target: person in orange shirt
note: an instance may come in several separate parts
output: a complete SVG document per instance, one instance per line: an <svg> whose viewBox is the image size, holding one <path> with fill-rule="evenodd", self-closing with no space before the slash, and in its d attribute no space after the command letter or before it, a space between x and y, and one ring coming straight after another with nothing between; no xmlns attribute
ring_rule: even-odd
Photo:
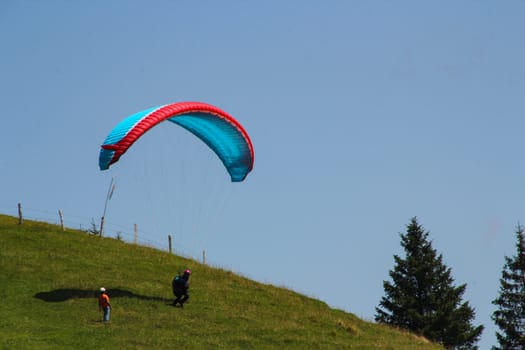
<svg viewBox="0 0 525 350"><path fill-rule="evenodd" d="M99 305L99 311L103 311L103 321L106 325L109 322L111 309L110 299L104 287L103 287L101 288L100 289L100 294L98 299Z"/></svg>

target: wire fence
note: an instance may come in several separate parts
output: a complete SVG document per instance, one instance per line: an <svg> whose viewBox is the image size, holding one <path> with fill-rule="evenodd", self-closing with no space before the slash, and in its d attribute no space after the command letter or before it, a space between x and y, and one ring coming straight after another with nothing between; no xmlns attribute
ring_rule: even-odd
<svg viewBox="0 0 525 350"><path fill-rule="evenodd" d="M12 207L0 207L1 211L7 214L18 218L21 225L24 220L28 220L49 223L63 228L64 230L71 229L83 231L89 234L100 235L100 221L96 221L92 218L79 215L75 215L68 212L64 212L60 209L53 211L43 209L24 207L20 202L15 212ZM179 243L172 247L172 240L170 235L166 235L166 241L162 242L147 237L154 237L155 235L150 232L140 231L138 224L127 225L110 221L104 221L104 237L108 237L127 242L175 253L180 256L191 259L200 260L206 264L204 251L199 253L188 249Z"/></svg>

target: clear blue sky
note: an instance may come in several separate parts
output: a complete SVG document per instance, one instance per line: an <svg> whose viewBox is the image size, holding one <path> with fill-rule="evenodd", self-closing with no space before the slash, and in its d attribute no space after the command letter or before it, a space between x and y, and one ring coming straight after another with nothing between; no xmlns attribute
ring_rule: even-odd
<svg viewBox="0 0 525 350"><path fill-rule="evenodd" d="M525 50L525 1L198 1L34 1L0 1L0 94L2 100L0 212L15 215L17 202L22 202L27 216L55 222L61 208L69 226L87 228L93 218L98 224L111 177L118 182L107 212L108 236L120 231L126 240L133 240L133 223L138 223L140 242L167 249L167 233L173 234L176 251L199 260L204 249L209 263L263 282L285 286L371 320L384 293L382 283L394 265L393 254L402 254L399 236L414 215L427 230L458 284L468 283L465 297L478 313L475 322L486 326L480 345L484 350L495 344L492 300L497 297L504 256L515 254L515 225L525 220L524 134ZM114 125L129 114L157 105L190 100L209 102L229 112L245 126L255 146L255 168L243 183L231 184L218 159L190 134L173 125L159 125L107 172L98 171L98 148Z"/></svg>

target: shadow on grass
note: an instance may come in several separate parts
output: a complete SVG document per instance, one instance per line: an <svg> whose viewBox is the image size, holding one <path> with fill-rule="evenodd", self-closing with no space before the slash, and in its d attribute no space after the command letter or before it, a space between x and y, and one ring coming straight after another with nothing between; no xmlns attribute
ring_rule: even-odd
<svg viewBox="0 0 525 350"><path fill-rule="evenodd" d="M46 292L35 293L34 298L40 299L47 302L63 302L71 299L86 298L97 298L99 294L97 291L92 290L70 288L58 289ZM149 296L137 294L123 289L114 289L108 288L108 295L112 298L133 298L142 300L171 302L172 300L159 297Z"/></svg>

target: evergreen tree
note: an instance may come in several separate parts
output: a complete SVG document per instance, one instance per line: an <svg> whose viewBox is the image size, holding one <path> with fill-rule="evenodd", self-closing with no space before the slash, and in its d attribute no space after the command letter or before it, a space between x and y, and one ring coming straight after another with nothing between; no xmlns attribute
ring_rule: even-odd
<svg viewBox="0 0 525 350"><path fill-rule="evenodd" d="M471 324L475 314L468 302L461 303L461 299L466 287L466 283L454 288L451 273L451 269L443 264L442 255L437 254L428 238L429 233L424 230L414 216L407 228L406 234L400 234L401 244L406 254L405 260L394 254L395 268L388 272L393 282L383 281L385 293L376 309L375 321L406 329L441 344L450 349L477 349L476 344L479 340L483 329L482 325L475 327Z"/></svg>
<svg viewBox="0 0 525 350"><path fill-rule="evenodd" d="M492 315L492 319L501 331L496 334L500 347L493 347L493 349L525 349L525 245L524 230L522 226L518 225L516 229L517 242L516 247L516 255L511 257L505 256L505 263L500 281L500 286L499 297L494 300L493 304L497 306L497 310Z"/></svg>

